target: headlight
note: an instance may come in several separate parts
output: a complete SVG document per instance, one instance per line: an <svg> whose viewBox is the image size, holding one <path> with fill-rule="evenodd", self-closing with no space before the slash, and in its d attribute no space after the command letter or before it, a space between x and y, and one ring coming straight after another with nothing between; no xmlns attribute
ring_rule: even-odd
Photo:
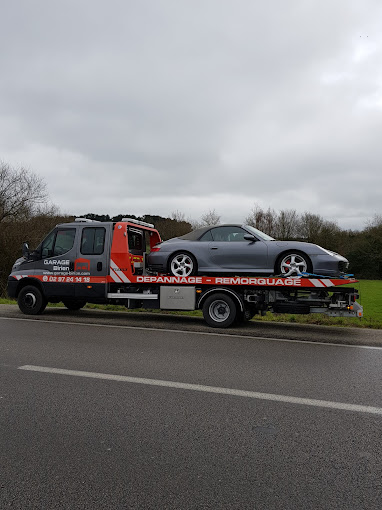
<svg viewBox="0 0 382 510"><path fill-rule="evenodd" d="M334 257L334 256L338 255L338 254L332 251L328 250L325 249L320 246L319 247L319 248L329 255Z"/></svg>

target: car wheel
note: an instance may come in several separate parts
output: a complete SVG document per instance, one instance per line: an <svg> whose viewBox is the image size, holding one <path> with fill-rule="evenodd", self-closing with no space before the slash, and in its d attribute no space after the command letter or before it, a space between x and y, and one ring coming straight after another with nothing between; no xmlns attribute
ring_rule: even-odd
<svg viewBox="0 0 382 510"><path fill-rule="evenodd" d="M175 276L187 277L196 274L197 266L195 258L191 255L187 253L175 253L171 258L169 262L169 269L171 274Z"/></svg>
<svg viewBox="0 0 382 510"><path fill-rule="evenodd" d="M24 314L31 315L36 315L40 314L45 310L47 303L46 299L38 288L32 285L29 285L22 288L18 296L18 305L20 309Z"/></svg>
<svg viewBox="0 0 382 510"><path fill-rule="evenodd" d="M223 328L231 326L236 319L237 313L236 305L231 297L223 293L217 293L207 297L203 305L203 316L208 325L218 328Z"/></svg>
<svg viewBox="0 0 382 510"><path fill-rule="evenodd" d="M308 256L300 252L289 251L291 252L284 253L280 258L276 266L276 274L279 274L285 277L298 275L304 272L312 272L312 265L310 260Z"/></svg>
<svg viewBox="0 0 382 510"><path fill-rule="evenodd" d="M63 300L63 303L68 310L75 311L79 310L85 306L86 305L86 301L80 300Z"/></svg>

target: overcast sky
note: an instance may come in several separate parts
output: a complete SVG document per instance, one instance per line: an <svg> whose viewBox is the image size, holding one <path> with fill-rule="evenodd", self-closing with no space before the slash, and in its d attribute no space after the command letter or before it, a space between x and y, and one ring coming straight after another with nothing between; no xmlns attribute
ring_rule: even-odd
<svg viewBox="0 0 382 510"><path fill-rule="evenodd" d="M265 2L248 0L55 0L1 0L0 55L0 161L25 166L45 179L53 203L63 212L78 215L90 212L113 215L119 213L171 215L176 209L195 220L212 208L227 222L243 221L256 202L260 207L314 212L347 228L363 228L366 221L382 211L382 0L272 0Z"/></svg>

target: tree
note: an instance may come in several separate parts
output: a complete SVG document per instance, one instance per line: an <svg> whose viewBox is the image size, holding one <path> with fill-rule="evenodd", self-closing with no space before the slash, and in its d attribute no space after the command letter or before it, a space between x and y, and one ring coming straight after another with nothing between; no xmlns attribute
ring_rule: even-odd
<svg viewBox="0 0 382 510"><path fill-rule="evenodd" d="M16 169L5 163L0 162L0 222L6 221L26 219L35 213L38 207L46 203L48 199L46 189L46 185L42 179L29 170L22 167Z"/></svg>
<svg viewBox="0 0 382 510"><path fill-rule="evenodd" d="M307 212L306 212L300 217L299 232L299 237L303 239L304 241L309 242L316 242L317 237L323 226L324 222L323 218L321 216Z"/></svg>
<svg viewBox="0 0 382 510"><path fill-rule="evenodd" d="M14 168L0 161L0 290L0 294L5 295L8 276L15 260L21 256L22 242L28 240L32 246L36 247L44 235L48 233L61 219L56 208L49 204L45 183L41 178L29 170L22 167Z"/></svg>
<svg viewBox="0 0 382 510"><path fill-rule="evenodd" d="M283 240L292 239L298 236L298 227L299 217L296 210L281 210L277 217L275 230L276 230L274 237Z"/></svg>
<svg viewBox="0 0 382 510"><path fill-rule="evenodd" d="M221 215L217 214L215 209L211 210L211 209L207 212L206 212L202 215L200 220L195 220L189 219L188 221L191 225L193 230L208 226L212 226L217 225L220 223Z"/></svg>
<svg viewBox="0 0 382 510"><path fill-rule="evenodd" d="M174 221L182 222L186 221L185 214L182 212L178 210L176 210L171 213L171 219L176 220Z"/></svg>
<svg viewBox="0 0 382 510"><path fill-rule="evenodd" d="M220 215L216 213L215 209L211 210L210 210L202 215L201 217L202 225L205 226L211 226L219 224L221 216Z"/></svg>
<svg viewBox="0 0 382 510"><path fill-rule="evenodd" d="M269 207L268 210L264 210L262 207L257 204L255 204L250 213L245 219L245 223L258 229L271 236L275 236L276 234L277 215L275 211Z"/></svg>
<svg viewBox="0 0 382 510"><path fill-rule="evenodd" d="M377 278L382 279L382 215L376 215L372 221L368 223L365 229L353 238L351 247L347 255L350 262L350 270L355 273L357 277L361 278L372 279Z"/></svg>
<svg viewBox="0 0 382 510"><path fill-rule="evenodd" d="M305 212L300 218L297 237L301 238L304 241L317 244L333 251L341 251L340 249L343 244L344 239L340 228L335 221L329 221L316 214Z"/></svg>

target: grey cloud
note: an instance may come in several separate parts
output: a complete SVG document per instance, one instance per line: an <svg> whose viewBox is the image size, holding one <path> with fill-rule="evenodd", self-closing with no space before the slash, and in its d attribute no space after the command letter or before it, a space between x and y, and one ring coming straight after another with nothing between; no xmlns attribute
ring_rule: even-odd
<svg viewBox="0 0 382 510"><path fill-rule="evenodd" d="M191 197L204 197L212 208L227 204L226 216L242 213L217 197L231 195L231 202L263 201L275 208L309 209L347 221L349 196L357 205L359 215L374 213L380 202L374 190L380 188L381 149L378 134L381 130L382 96L382 70L381 41L377 20L381 10L377 1L307 2L303 1L262 4L248 0L140 1L30 2L26 0L8 5L3 19L1 64L0 99L0 152L44 174L53 198L61 208L95 209L102 200L102 211L112 213L117 201L157 203L159 214L170 214L181 195L197 216L203 212ZM66 184L58 184L46 163L50 156L54 165L88 190L86 195ZM356 59L356 51L365 33L364 58ZM33 154L32 162L20 160ZM96 187L102 182L103 193ZM39 145L37 152L30 148Z"/></svg>

